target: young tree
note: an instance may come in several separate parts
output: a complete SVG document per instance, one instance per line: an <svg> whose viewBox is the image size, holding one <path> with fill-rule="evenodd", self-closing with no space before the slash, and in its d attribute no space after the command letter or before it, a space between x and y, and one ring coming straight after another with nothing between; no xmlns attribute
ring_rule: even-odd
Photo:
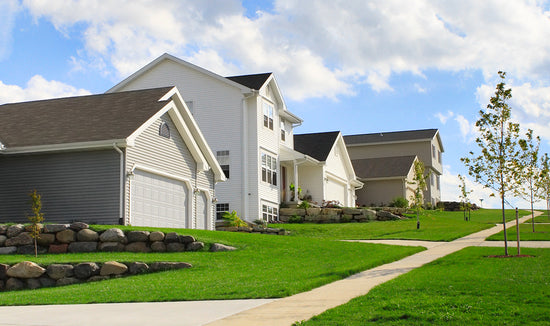
<svg viewBox="0 0 550 326"><path fill-rule="evenodd" d="M41 211L42 207L41 195L37 193L35 188L29 195L31 199L31 209L33 215L29 216L28 215L28 219L31 223L31 230L30 235L34 240L35 253L35 257L37 257L37 240L40 234L40 224L44 219L44 215Z"/></svg>
<svg viewBox="0 0 550 326"><path fill-rule="evenodd" d="M459 196L460 199L464 210L464 219L469 221L470 217L470 209L471 205L468 197L471 192L472 194L473 190L467 190L467 188L465 182L465 178L461 175L459 173L458 177L461 183L460 185L459 183L459 188L461 193ZM466 215L466 210L468 213L468 218Z"/></svg>
<svg viewBox="0 0 550 326"><path fill-rule="evenodd" d="M414 173L413 180L408 183L414 186L414 191L410 198L411 207L416 211L417 221L417 229L421 228L420 227L419 216L420 212L423 208L424 198L423 192L427 187L427 183L426 181L429 176L430 175L425 173L425 167L423 162L419 160L415 160L413 168L414 168Z"/></svg>
<svg viewBox="0 0 550 326"><path fill-rule="evenodd" d="M514 123L511 119L511 107L506 103L512 96L512 89L506 89L505 81L506 73L498 71L501 82L497 84L495 94L491 98L486 110L479 110L480 118L475 122L480 134L476 139L476 143L482 153L475 155L471 150L469 157L460 158L467 168L470 176L474 177L475 181L496 192L501 200L502 219L504 232L504 241L505 255L508 255L507 237L506 232L505 199L507 195L520 185L517 161L522 152L519 142L519 136L520 128L518 123Z"/></svg>
<svg viewBox="0 0 550 326"><path fill-rule="evenodd" d="M541 159L540 168L541 166L540 173L535 181L536 186L540 191L538 193L539 199L546 201L547 209L550 219L550 159L546 153Z"/></svg>
<svg viewBox="0 0 550 326"><path fill-rule="evenodd" d="M523 152L518 161L518 168L520 172L519 176L522 183L521 187L517 187L514 191L517 195L530 202L531 208L531 212L533 217L532 222L532 232L535 232L534 215L534 205L535 199L540 199L541 195L540 193L544 191L544 189L538 186L536 181L540 178L541 170L541 161L539 161L539 157L540 137L533 137L533 132L530 128L526 134L526 139L518 141Z"/></svg>

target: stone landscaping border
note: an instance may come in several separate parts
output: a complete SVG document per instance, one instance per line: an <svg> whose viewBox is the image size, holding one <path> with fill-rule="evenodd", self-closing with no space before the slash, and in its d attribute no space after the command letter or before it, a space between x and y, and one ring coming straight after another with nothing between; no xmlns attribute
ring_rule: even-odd
<svg viewBox="0 0 550 326"><path fill-rule="evenodd" d="M92 230L86 223L76 222L71 224L47 224L43 225L37 242L38 246L38 253L77 253L102 252L122 252L122 251L139 253L158 252L173 252L198 251L204 248L204 243L196 240L192 235L180 235L174 232L165 233L158 231L130 231L124 232L120 229L114 228L98 232ZM0 225L0 254L34 254L34 239L30 236L29 227L21 224L13 225Z"/></svg>
<svg viewBox="0 0 550 326"><path fill-rule="evenodd" d="M36 289L46 287L51 287L98 281L135 275L139 274L181 269L192 268L191 264L183 262L156 262L148 264L141 262L122 263L114 261L110 261L102 263L98 262L51 264L43 267L33 262L28 261L24 261L13 265L0 264L0 291L8 291L28 289Z"/></svg>
<svg viewBox="0 0 550 326"><path fill-rule="evenodd" d="M346 207L342 208L327 208L311 207L306 209L302 208L282 208L279 210L281 222L290 222L294 218L298 217L302 220L299 222L312 223L335 223L358 222L383 221L403 219L402 214L406 212L406 209L389 207L379 208L350 208Z"/></svg>

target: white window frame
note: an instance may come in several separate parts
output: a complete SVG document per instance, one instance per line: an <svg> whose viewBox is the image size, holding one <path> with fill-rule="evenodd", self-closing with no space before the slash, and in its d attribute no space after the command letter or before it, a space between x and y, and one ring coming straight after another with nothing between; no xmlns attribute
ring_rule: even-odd
<svg viewBox="0 0 550 326"><path fill-rule="evenodd" d="M277 159L276 157L266 153L261 153L261 181L276 186L277 184Z"/></svg>
<svg viewBox="0 0 550 326"><path fill-rule="evenodd" d="M222 169L227 179L229 179L230 175L230 151L228 150L219 150L221 151L216 151L216 157L220 166Z"/></svg>
<svg viewBox="0 0 550 326"><path fill-rule="evenodd" d="M219 220L223 220L223 213L228 212L229 212L229 203L219 203L217 204L216 205L216 219ZM228 209L225 209L226 208Z"/></svg>
<svg viewBox="0 0 550 326"><path fill-rule="evenodd" d="M281 135L281 141L285 142L286 140L286 135L285 124L284 120L281 119L280 123Z"/></svg>
<svg viewBox="0 0 550 326"><path fill-rule="evenodd" d="M277 221L279 220L278 213L278 208L275 206L267 204L263 203L265 204L262 204L262 220L269 222Z"/></svg>
<svg viewBox="0 0 550 326"><path fill-rule="evenodd" d="M274 105L264 100L263 105L263 123L264 127L269 128L267 129L273 130L274 107Z"/></svg>

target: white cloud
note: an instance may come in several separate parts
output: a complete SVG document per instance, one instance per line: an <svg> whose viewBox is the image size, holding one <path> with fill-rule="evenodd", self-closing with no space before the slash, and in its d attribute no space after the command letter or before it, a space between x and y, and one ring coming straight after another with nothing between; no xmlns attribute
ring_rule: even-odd
<svg viewBox="0 0 550 326"><path fill-rule="evenodd" d="M458 123L460 132L464 142L470 143L471 142L475 139L478 132L476 127L474 123L469 122L465 117L459 114L458 113L454 119L457 123Z"/></svg>
<svg viewBox="0 0 550 326"><path fill-rule="evenodd" d="M27 83L25 88L15 85L7 85L0 81L0 104L53 98L91 94L89 91L82 89L78 89L72 86L56 81L49 81L38 75L34 75Z"/></svg>
<svg viewBox="0 0 550 326"><path fill-rule="evenodd" d="M15 17L20 8L17 0L8 0L0 2L0 61L7 57L11 51L12 45L12 32L15 22Z"/></svg>
<svg viewBox="0 0 550 326"><path fill-rule="evenodd" d="M258 11L253 18L246 17L244 7L236 0L195 1L189 0L133 0L121 1L77 0L58 2L39 0L24 0L24 4L33 16L47 18L67 36L76 31L84 40L84 50L79 59L93 63L105 62L105 74L114 73L113 78L125 77L164 52L195 60L205 66L219 69L219 73L250 73L274 71L290 99L300 100L312 97L334 98L355 94L354 83L368 83L374 91L392 91L391 76L401 73L421 74L428 69L456 71L465 70L482 70L488 81L502 68L523 81L538 78L550 84L550 43L544 41L550 33L550 21L540 1L511 1L487 0L439 1L339 0L331 1L275 0L272 12Z"/></svg>
<svg viewBox="0 0 550 326"><path fill-rule="evenodd" d="M436 113L435 115L439 120L442 124L446 124L446 123L448 119L453 117L454 116L454 112L450 111L447 111L446 115L440 112Z"/></svg>

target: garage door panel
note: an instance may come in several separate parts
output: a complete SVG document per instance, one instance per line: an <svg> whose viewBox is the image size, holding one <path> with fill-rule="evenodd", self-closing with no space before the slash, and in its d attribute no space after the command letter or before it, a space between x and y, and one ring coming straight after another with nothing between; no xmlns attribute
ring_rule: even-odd
<svg viewBox="0 0 550 326"><path fill-rule="evenodd" d="M137 226L186 227L188 189L183 182L146 172L136 170L134 178L132 182L131 201L131 215L132 224Z"/></svg>

